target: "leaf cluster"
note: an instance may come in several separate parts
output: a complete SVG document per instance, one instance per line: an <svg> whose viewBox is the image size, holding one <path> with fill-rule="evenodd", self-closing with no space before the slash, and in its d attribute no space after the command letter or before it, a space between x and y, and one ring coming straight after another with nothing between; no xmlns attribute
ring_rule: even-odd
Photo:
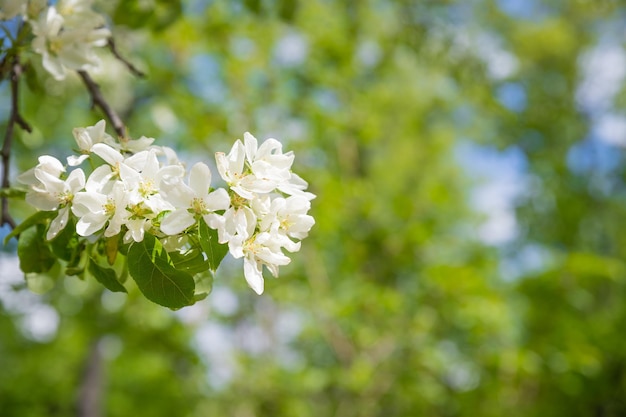
<svg viewBox="0 0 626 417"><path fill-rule="evenodd" d="M111 292L127 292L127 276L131 277L146 299L174 310L191 305L207 296L212 289L213 275L228 251L227 246L217 242L217 231L208 227L202 218L186 235L189 242L183 249L167 252L158 238L147 233L142 242L123 243L122 238L124 231L113 237L95 240L78 236L75 232L74 220L70 218L70 223L54 239L46 240L46 229L56 212L39 211L24 221L4 238L5 246L11 238L19 236L17 251L21 269L26 275L37 274L55 281L64 276L75 276L81 279L95 279Z"/></svg>

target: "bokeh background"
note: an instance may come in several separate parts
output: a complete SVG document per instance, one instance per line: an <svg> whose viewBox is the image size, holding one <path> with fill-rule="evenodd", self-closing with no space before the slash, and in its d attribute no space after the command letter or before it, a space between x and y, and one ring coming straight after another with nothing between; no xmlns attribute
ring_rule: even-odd
<svg viewBox="0 0 626 417"><path fill-rule="evenodd" d="M214 151L225 151L248 130L260 139L276 137L297 154L293 170L310 182L316 226L279 279L267 278L265 295L257 296L246 287L240 263L229 259L219 269L211 296L176 313L149 303L134 290L128 295L110 293L95 283L70 277L54 282L22 278L12 242L0 251L0 415L5 416L377 416L626 416L626 158L626 4L616 0L315 0L303 2L292 0L96 1L97 8L108 14L119 51L148 75L137 79L104 50L105 69L93 75L127 124L132 137L151 136L178 151L189 164L201 160L212 164ZM93 125L103 115L89 109L89 97L77 76L57 83L34 60L22 96L22 114L36 128L32 134L19 133L13 154L14 174L33 166L44 152L63 158L73 145L72 127ZM7 81L0 84L0 125L7 126L10 93ZM14 218L24 219L32 210L17 201L11 207Z"/></svg>

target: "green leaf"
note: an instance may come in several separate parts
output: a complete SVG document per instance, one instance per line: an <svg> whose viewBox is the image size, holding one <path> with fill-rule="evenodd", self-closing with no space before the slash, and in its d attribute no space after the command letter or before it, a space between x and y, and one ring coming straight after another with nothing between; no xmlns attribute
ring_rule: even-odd
<svg viewBox="0 0 626 417"><path fill-rule="evenodd" d="M75 251L78 245L78 238L75 231L75 222L71 216L69 217L68 223L64 229L54 238L50 240L50 244L53 254L59 258L69 262L75 255Z"/></svg>
<svg viewBox="0 0 626 417"><path fill-rule="evenodd" d="M66 267L65 271L65 275L70 276L79 276L83 274L84 272L84 268L76 267Z"/></svg>
<svg viewBox="0 0 626 417"><path fill-rule="evenodd" d="M18 189L14 188L0 188L0 197L7 198L24 198L25 194L27 193L23 190Z"/></svg>
<svg viewBox="0 0 626 417"><path fill-rule="evenodd" d="M297 9L298 5L295 0L278 0L278 14L281 19L289 22L293 22Z"/></svg>
<svg viewBox="0 0 626 417"><path fill-rule="evenodd" d="M125 288L118 280L116 274L114 270L110 268L105 268L101 266L92 258L89 258L89 264L88 269L90 274L94 276L95 279L108 289L113 292L128 292Z"/></svg>
<svg viewBox="0 0 626 417"><path fill-rule="evenodd" d="M223 259L228 252L228 245L218 243L218 238L217 231L208 227L203 218L198 223L198 235L202 249L207 256L210 270L214 272L216 270Z"/></svg>
<svg viewBox="0 0 626 417"><path fill-rule="evenodd" d="M197 292L195 295L196 297L200 297L205 294L203 298L207 295L212 292L213 286L213 273L210 271L206 271L195 275L194 274L195 288Z"/></svg>
<svg viewBox="0 0 626 417"><path fill-rule="evenodd" d="M128 269L131 276L136 282L139 288L148 299L156 303L172 309L176 309L193 304L195 286L193 278L190 274L176 269L173 265L170 257L161 244L153 235L146 234L142 242L136 242L131 245L128 252Z"/></svg>
<svg viewBox="0 0 626 417"><path fill-rule="evenodd" d="M25 273L35 272L39 273L48 271L55 264L56 259L45 241L45 229L44 225L39 224L34 227L24 230L21 234L18 243L17 251L20 263L20 269Z"/></svg>
<svg viewBox="0 0 626 417"><path fill-rule="evenodd" d="M133 28L150 28L159 31L165 29L176 21L182 15L182 4L180 0L158 0L150 7L145 7L144 2L137 0L121 2L112 16L117 25L124 25Z"/></svg>
<svg viewBox="0 0 626 417"><path fill-rule="evenodd" d="M210 269L210 265L208 261L204 259L202 250L195 248L193 248L183 253L177 252L170 252L169 254L176 269L187 272L192 275L206 271Z"/></svg>
<svg viewBox="0 0 626 417"><path fill-rule="evenodd" d="M44 221L53 217L57 214L56 211L38 211L30 217L25 220L9 233L5 238L3 243L6 245L10 239L17 236L27 229L31 228L33 225L37 224L44 223Z"/></svg>

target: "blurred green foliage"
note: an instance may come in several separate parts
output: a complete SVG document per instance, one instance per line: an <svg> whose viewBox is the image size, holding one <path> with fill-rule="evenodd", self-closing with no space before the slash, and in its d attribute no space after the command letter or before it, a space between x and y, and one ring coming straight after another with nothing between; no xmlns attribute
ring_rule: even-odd
<svg viewBox="0 0 626 417"><path fill-rule="evenodd" d="M310 182L316 226L279 280L270 279L261 298L246 288L239 264L221 267L214 286L233 289L213 292L187 320L150 304L131 290L128 295L101 293L96 284L62 276L40 300L57 309L59 330L50 339L38 340L20 328L22 313L0 304L0 414L4 416L77 415L89 364L100 364L101 410L105 416L218 415L253 416L626 416L626 302L624 149L593 138L594 126L603 113L623 114L626 108L624 83L610 86L613 95L606 108L585 106L580 91L586 78L584 63L593 49L608 43L624 53L626 8L616 0L578 1L322 1L267 0L174 2L153 0L98 3L112 18L112 29L121 53L147 73L146 79L135 79L120 63L108 57L103 73L94 75L110 102L122 113L132 136L153 136L193 158L208 162L248 129L260 138L275 136L296 153L297 172ZM88 96L77 79L56 83L32 60L29 89L23 89L22 114L36 129L31 135L21 132L15 145L15 166L21 171L34 165L37 154L66 155L73 127L90 125L102 117L89 109ZM523 156L523 190L511 203L516 211L517 235L503 243L490 246L478 237L483 218L470 204L478 179L459 162L458 147L466 142L498 152L513 149ZM538 266L522 255L534 247L543 260ZM17 203L11 207L15 218L25 219L29 209ZM220 308L220 299L234 296L234 309ZM517 90L516 101L498 94ZM9 98L6 82L1 87L3 103Z"/></svg>

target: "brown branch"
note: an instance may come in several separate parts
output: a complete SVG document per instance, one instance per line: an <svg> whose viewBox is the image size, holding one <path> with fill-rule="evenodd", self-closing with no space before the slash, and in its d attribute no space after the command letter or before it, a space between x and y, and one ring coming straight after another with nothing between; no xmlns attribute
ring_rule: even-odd
<svg viewBox="0 0 626 417"><path fill-rule="evenodd" d="M123 57L121 55L117 49L114 39L112 37L108 39L107 47L108 46L112 54L127 67L128 70L136 76L141 78L145 77L145 73L140 70L135 66Z"/></svg>
<svg viewBox="0 0 626 417"><path fill-rule="evenodd" d="M99 107L105 114L109 120L117 134L121 138L126 138L127 134L125 125L117 113L108 103L103 96L99 86L85 70L78 70L78 72L89 92L92 100L92 108Z"/></svg>
<svg viewBox="0 0 626 417"><path fill-rule="evenodd" d="M25 131L31 132L32 128L24 119L19 112L19 80L22 74L23 69L19 60L19 56L15 54L11 59L11 67L9 76L11 87L11 108L4 139L3 145L0 153L2 161L2 176L1 185L3 189L8 189L10 186L9 178L11 149L13 140L14 128L16 124ZM1 209L0 226L7 224L13 229L16 225L9 213L8 202L8 197L2 197L1 202Z"/></svg>

